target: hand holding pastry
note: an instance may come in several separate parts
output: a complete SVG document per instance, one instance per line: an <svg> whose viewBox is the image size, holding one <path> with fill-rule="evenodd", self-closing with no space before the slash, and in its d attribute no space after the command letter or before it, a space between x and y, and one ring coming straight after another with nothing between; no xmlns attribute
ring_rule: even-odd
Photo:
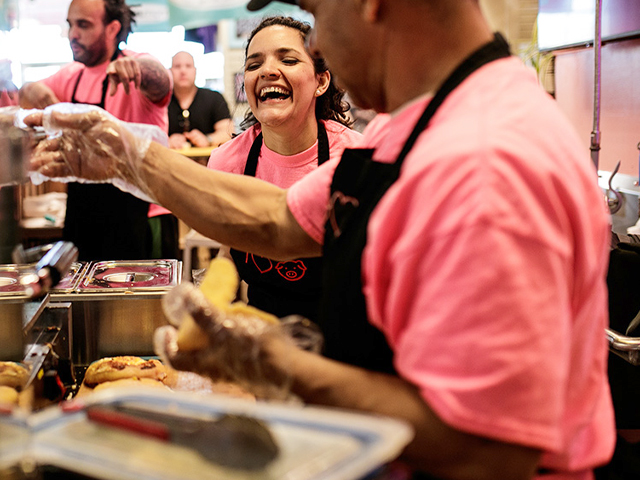
<svg viewBox="0 0 640 480"><path fill-rule="evenodd" d="M235 266L229 259L217 258L212 263L199 289L189 283L181 284L166 295L163 302L165 313L173 326L161 327L155 334L155 349L164 361L179 370L188 370L218 380L234 382L258 397L284 399L290 397L290 378L286 366L287 353L297 349L298 333L295 341L290 329L291 324L305 324L310 335L299 335L319 347L321 337L307 320L299 318L280 321L274 316L239 302L229 303L235 298L238 282ZM277 366L269 361L270 355L276 349L279 353Z"/></svg>

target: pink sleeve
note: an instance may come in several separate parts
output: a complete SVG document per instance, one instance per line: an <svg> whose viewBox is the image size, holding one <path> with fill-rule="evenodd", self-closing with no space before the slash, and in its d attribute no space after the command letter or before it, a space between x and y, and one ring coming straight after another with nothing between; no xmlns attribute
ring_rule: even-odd
<svg viewBox="0 0 640 480"><path fill-rule="evenodd" d="M335 144L331 144L331 159L290 187L287 196L288 207L302 228L318 243L323 244L330 194L330 190L334 173L341 159L344 148L358 148L366 145L367 139L357 132L348 129L334 122L326 122L327 130L342 129L342 135L335 135ZM378 116L383 121L375 122L374 125L381 125L381 131L387 120L387 116Z"/></svg>
<svg viewBox="0 0 640 480"><path fill-rule="evenodd" d="M257 135L256 128L251 128L217 148L213 149L208 161L207 166L209 169L238 174L244 173L244 167L252 144Z"/></svg>
<svg viewBox="0 0 640 480"><path fill-rule="evenodd" d="M6 91L0 91L0 107L13 106L17 106L18 104L18 94L16 91L12 98L11 99Z"/></svg>
<svg viewBox="0 0 640 480"><path fill-rule="evenodd" d="M82 69L82 65L75 62L68 65L63 66L58 72L42 80L41 83L49 87L61 102L70 102L77 78L78 71Z"/></svg>
<svg viewBox="0 0 640 480"><path fill-rule="evenodd" d="M329 202L330 188L334 172L339 162L339 158L335 158L328 161L290 187L287 194L287 201L289 208L299 225L319 244L323 244L324 232L324 227L326 220L327 207Z"/></svg>

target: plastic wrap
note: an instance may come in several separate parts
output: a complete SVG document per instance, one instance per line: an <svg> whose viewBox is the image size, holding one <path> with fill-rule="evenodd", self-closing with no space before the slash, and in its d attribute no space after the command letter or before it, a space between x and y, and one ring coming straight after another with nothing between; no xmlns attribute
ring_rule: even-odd
<svg viewBox="0 0 640 480"><path fill-rule="evenodd" d="M152 141L168 146L168 137L158 126L123 122L99 107L90 105L65 103L60 103L51 106L42 111L41 123L47 138L39 142L32 155L30 176L32 182L36 185L48 180L60 182L99 183L110 183L122 190L145 200L157 203L138 171L142 161ZM18 115L32 127L38 116L28 116L39 111L27 111Z"/></svg>
<svg viewBox="0 0 640 480"><path fill-rule="evenodd" d="M12 106L8 106L6 107L0 107L0 126L5 127L9 126L14 125L15 121L16 114L20 107Z"/></svg>
<svg viewBox="0 0 640 480"><path fill-rule="evenodd" d="M15 118L18 108L16 107L4 107L0 109L0 186L5 185L16 185L25 182L27 178L27 165L31 143L29 135L25 130L16 128L15 123ZM6 202L7 205L13 205L12 195L10 195L1 202ZM17 206L7 206L11 210L15 210ZM9 236L12 236L11 231L9 227ZM4 236L4 232L0 232L0 236Z"/></svg>
<svg viewBox="0 0 640 480"><path fill-rule="evenodd" d="M299 316L286 317L277 324L267 322L255 316L227 312L210 304L202 292L191 283L186 282L176 287L163 298L163 310L171 325L159 328L155 333L154 344L156 353L167 363L179 370L190 370L217 380L233 382L262 399L297 400L290 390L291 378L289 371L273 370L263 364L264 348L267 342L282 341L309 351L319 352L322 344L322 336L315 324ZM205 347L182 352L178 347L178 327L189 317L195 321L206 337Z"/></svg>

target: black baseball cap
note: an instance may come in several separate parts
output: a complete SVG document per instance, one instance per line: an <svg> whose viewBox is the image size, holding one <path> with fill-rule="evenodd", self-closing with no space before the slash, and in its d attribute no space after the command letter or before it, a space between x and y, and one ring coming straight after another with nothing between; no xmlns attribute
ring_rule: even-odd
<svg viewBox="0 0 640 480"><path fill-rule="evenodd" d="M273 0L252 0L248 3L247 8L250 11L256 11L268 5ZM295 5L299 4L299 0L277 0L284 3Z"/></svg>

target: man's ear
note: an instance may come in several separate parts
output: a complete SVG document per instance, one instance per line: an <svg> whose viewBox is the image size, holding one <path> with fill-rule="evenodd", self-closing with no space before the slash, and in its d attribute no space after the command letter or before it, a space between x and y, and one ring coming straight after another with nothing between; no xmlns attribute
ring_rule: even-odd
<svg viewBox="0 0 640 480"><path fill-rule="evenodd" d="M106 25L105 31L107 38L112 40L115 41L115 40L118 36L122 27L120 21L115 19L110 22L110 23Z"/></svg>
<svg viewBox="0 0 640 480"><path fill-rule="evenodd" d="M380 0L354 0L356 4L356 7L361 14L365 20L371 23L375 23L379 19L379 15L381 6L380 4Z"/></svg>

